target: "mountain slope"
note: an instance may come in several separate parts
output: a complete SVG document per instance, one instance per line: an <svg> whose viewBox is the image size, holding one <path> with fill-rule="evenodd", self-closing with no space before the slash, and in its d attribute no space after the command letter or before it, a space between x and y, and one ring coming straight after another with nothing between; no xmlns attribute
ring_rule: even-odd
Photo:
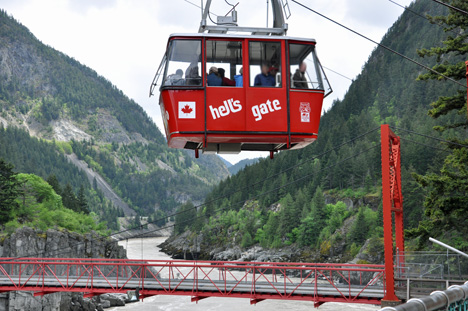
<svg viewBox="0 0 468 311"><path fill-rule="evenodd" d="M186 242L209 257L228 247L248 247L256 243L265 248L277 248L292 245L301 246L305 256L299 255L295 259L322 260L335 256L335 260L351 260L368 238L372 239L367 246L377 250L382 246L381 233L380 183L381 175L379 132L374 130L382 123L388 123L393 126L435 136L440 135L431 130L436 122L427 115L429 104L440 96L454 93L458 86L452 82L415 81L423 69L381 48L376 48L370 56L361 73L353 82L343 100L336 100L331 109L322 116L318 140L302 150L281 152L274 160L264 159L220 183L207 197L208 205L198 213L211 220L190 222L189 230L202 233L196 238ZM403 194L405 200L405 226L409 228L417 225L423 214L422 205L422 192L411 177L411 172L424 173L439 168L445 156L444 152L433 149L434 141L402 131L396 131L404 137L402 151ZM435 59L420 59L417 55L418 49L436 46L447 36L441 28L409 12L405 11L382 39L383 44L423 63L434 65ZM421 14L440 15L444 13L444 8L432 2L419 0L411 3L411 9ZM344 143L343 147L333 148ZM362 137L357 136L369 132Z"/></svg>
<svg viewBox="0 0 468 311"><path fill-rule="evenodd" d="M5 127L19 127L32 136L56 143L51 144L51 148L65 155L80 168L87 168L88 175L97 174L96 182L90 178L91 184L83 174L80 182L91 189L93 185L128 214L136 213L148 216L161 209L165 214L181 203L189 200L201 202L211 186L229 175L226 166L217 156L204 156L201 161L192 161L192 155L184 151L169 149L162 134L141 107L96 72L58 51L43 44L33 36L29 30L16 21L4 11L0 11L0 123ZM37 172L38 168L33 166L24 171L28 173L36 173L45 178L51 171ZM43 168L47 164L41 162L36 165ZM14 147L14 140L8 140L8 144ZM8 160L16 165L15 159Z"/></svg>
<svg viewBox="0 0 468 311"><path fill-rule="evenodd" d="M229 167L228 168L229 171L231 175L235 175L236 174L241 170L248 166L252 165L256 163L261 159L258 158L254 158L256 159L246 159L242 160L235 164Z"/></svg>

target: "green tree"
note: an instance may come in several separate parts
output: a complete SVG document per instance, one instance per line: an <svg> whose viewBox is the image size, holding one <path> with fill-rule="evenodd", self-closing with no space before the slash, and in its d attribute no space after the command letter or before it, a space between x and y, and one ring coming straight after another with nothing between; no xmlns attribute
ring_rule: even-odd
<svg viewBox="0 0 468 311"><path fill-rule="evenodd" d="M47 179L46 181L51 185L55 192L58 194L62 193L62 189L58 180L55 174L50 174Z"/></svg>
<svg viewBox="0 0 468 311"><path fill-rule="evenodd" d="M12 217L12 211L19 206L16 200L20 193L20 182L16 178L16 174L13 170L14 166L6 162L0 157L0 224L3 224L9 221Z"/></svg>
<svg viewBox="0 0 468 311"><path fill-rule="evenodd" d="M369 230L365 214L365 208L361 206L358 213L355 221L350 232L350 238L351 242L355 243L358 245L362 245L362 243L366 240L368 231Z"/></svg>
<svg viewBox="0 0 468 311"><path fill-rule="evenodd" d="M318 232L319 232L326 226L327 220L326 208L325 199L322 191L320 187L318 187L315 192L314 196L312 200L312 209L311 209L314 217L315 225L317 228Z"/></svg>
<svg viewBox="0 0 468 311"><path fill-rule="evenodd" d="M280 235L283 237L293 229L298 218L294 213L294 202L291 195L288 193L284 199L281 202L280 222L279 227Z"/></svg>
<svg viewBox="0 0 468 311"><path fill-rule="evenodd" d="M432 118L437 119L443 116L450 116L443 119L434 129L440 132L451 132L451 139L460 145L446 145L453 151L446 158L440 172L423 175L414 174L417 182L425 188L426 194L424 203L426 219L420 222L418 228L408 231L411 237L419 236L421 242L425 242L430 235L437 236L457 232L465 237L468 232L466 224L468 217L466 211L468 207L468 147L468 139L466 133L468 125L466 117L466 89L462 88L450 96L440 96L437 101L433 102L428 113ZM468 52L468 16L451 8L448 15L431 17L434 22L445 24L446 31L456 30L454 36L452 31L442 45L418 51L419 55L423 57L435 56L438 63L432 69L456 80L465 80L466 69L464 61ZM451 0L446 2L463 10L468 10L468 2L464 0ZM418 80L441 80L440 76L431 72L419 75Z"/></svg>
<svg viewBox="0 0 468 311"><path fill-rule="evenodd" d="M88 203L86 198L84 189L83 185L81 185L79 190L76 203L77 205L78 211L87 214L89 214L90 211L89 210Z"/></svg>
<svg viewBox="0 0 468 311"><path fill-rule="evenodd" d="M329 205L332 210L331 213L330 217L328 220L328 226L330 230L330 233L334 233L336 229L337 229L342 226L344 220L348 215L347 208L345 204L341 200L334 205Z"/></svg>
<svg viewBox="0 0 468 311"><path fill-rule="evenodd" d="M253 244L253 240L251 234L249 232L245 232L247 233L244 233L241 244L242 247L245 248L249 247Z"/></svg>
<svg viewBox="0 0 468 311"><path fill-rule="evenodd" d="M316 225L316 221L313 215L312 214L302 220L297 233L297 242L298 242L300 246L315 246L316 243L318 239L320 232L317 226Z"/></svg>
<svg viewBox="0 0 468 311"><path fill-rule="evenodd" d="M197 212L195 207L191 201L189 201L184 204L177 210L177 214L175 218L175 223L174 232L177 234L183 233L187 227L189 229L196 219L197 215Z"/></svg>
<svg viewBox="0 0 468 311"><path fill-rule="evenodd" d="M79 213L79 209L77 199L70 184L68 182L61 193L62 197L62 202L65 207L74 211L78 211Z"/></svg>
<svg viewBox="0 0 468 311"><path fill-rule="evenodd" d="M271 244L277 236L279 239L279 232L278 228L280 222L278 214L274 212L269 212L268 220L267 221L263 228L263 233L262 237L264 237L264 240L260 240L260 245L261 243L262 247L271 246Z"/></svg>

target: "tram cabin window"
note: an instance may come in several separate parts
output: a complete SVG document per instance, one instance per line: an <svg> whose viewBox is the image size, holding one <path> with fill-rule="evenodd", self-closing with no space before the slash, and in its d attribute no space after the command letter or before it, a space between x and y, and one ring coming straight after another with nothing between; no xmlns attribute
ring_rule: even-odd
<svg viewBox="0 0 468 311"><path fill-rule="evenodd" d="M168 59L165 71L165 76L162 86L202 86L201 65L201 40L172 40L168 49Z"/></svg>
<svg viewBox="0 0 468 311"><path fill-rule="evenodd" d="M212 40L206 40L206 55L207 63L206 68L210 70L208 74L207 85L210 86L226 86L224 87L232 86L232 87L236 86L235 77L240 71L242 68L242 42L238 41Z"/></svg>
<svg viewBox="0 0 468 311"><path fill-rule="evenodd" d="M311 89L324 90L327 95L331 90L328 81L318 60L315 53L315 46L308 44L290 44L289 47L291 82L291 88L302 89Z"/></svg>
<svg viewBox="0 0 468 311"><path fill-rule="evenodd" d="M250 86L261 87L281 87L281 42L249 42L249 58Z"/></svg>

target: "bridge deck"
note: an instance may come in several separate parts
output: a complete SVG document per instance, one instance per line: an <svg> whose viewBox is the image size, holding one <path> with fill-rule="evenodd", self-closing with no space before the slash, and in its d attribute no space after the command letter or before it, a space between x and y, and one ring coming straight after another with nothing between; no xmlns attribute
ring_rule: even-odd
<svg viewBox="0 0 468 311"><path fill-rule="evenodd" d="M319 303L333 301L342 302L379 304L385 293L384 282L384 271L382 266L372 265L318 264L221 262L151 261L117 260L58 259L42 259L0 260L0 291L34 291L36 296L57 292L82 292L89 296L107 293L125 293L131 290L138 290L141 297L156 295L191 295L193 301L208 297L221 297L248 298L254 303L267 299L304 300Z"/></svg>
<svg viewBox="0 0 468 311"><path fill-rule="evenodd" d="M60 278L50 277L45 278L39 277L33 277L29 279L12 283L10 279L4 276L0 278L0 290L16 290L17 288L22 290L39 291L46 287L50 291L61 291L73 289L78 292L84 292L101 289L106 292L124 292L138 288L142 288L143 284L146 291L153 291L160 293L174 294L177 291L193 294L205 292L232 293L254 293L274 295L325 296L341 296L343 293L354 296L358 295L362 298L383 298L383 286L368 288L362 286L354 285L350 287L342 285L320 284L316 287L315 284L304 284L294 283L285 285L284 282L277 282L273 283L265 282L255 282L255 289L250 282L238 283L234 281L218 281L187 279L183 280L177 280L161 279L157 282L152 278L148 278L135 280L131 280L120 285L117 282L117 278L95 278L92 280L74 280L73 277L58 277ZM19 276L9 276L14 280L19 280Z"/></svg>

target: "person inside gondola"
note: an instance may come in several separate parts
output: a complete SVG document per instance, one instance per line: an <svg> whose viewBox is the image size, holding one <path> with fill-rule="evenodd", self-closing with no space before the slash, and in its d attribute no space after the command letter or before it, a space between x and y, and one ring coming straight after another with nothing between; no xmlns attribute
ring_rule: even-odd
<svg viewBox="0 0 468 311"><path fill-rule="evenodd" d="M191 65L186 71L186 85L200 86L201 84L201 77L199 74L198 67L197 65L193 66Z"/></svg>
<svg viewBox="0 0 468 311"><path fill-rule="evenodd" d="M236 82L226 77L225 76L225 69L221 68L218 68L218 74L219 76L222 80L222 86L235 86L236 84Z"/></svg>
<svg viewBox="0 0 468 311"><path fill-rule="evenodd" d="M295 88L307 89L308 87L307 79L305 75L305 74L307 67L306 63L305 62L301 62L293 77L293 84Z"/></svg>
<svg viewBox="0 0 468 311"><path fill-rule="evenodd" d="M261 65L261 73L256 76L254 82L254 86L275 86L275 78L270 72L270 67L265 63Z"/></svg>
<svg viewBox="0 0 468 311"><path fill-rule="evenodd" d="M235 75L234 78L236 85L236 87L242 87L243 85L243 68L241 67L239 71L239 75Z"/></svg>
<svg viewBox="0 0 468 311"><path fill-rule="evenodd" d="M212 66L209 71L209 73L207 77L207 82L208 86L222 86L222 79L218 74L218 68L213 66Z"/></svg>
<svg viewBox="0 0 468 311"><path fill-rule="evenodd" d="M184 85L185 83L184 79L183 78L183 72L181 69L177 69L175 73L170 75L166 78L166 85Z"/></svg>

